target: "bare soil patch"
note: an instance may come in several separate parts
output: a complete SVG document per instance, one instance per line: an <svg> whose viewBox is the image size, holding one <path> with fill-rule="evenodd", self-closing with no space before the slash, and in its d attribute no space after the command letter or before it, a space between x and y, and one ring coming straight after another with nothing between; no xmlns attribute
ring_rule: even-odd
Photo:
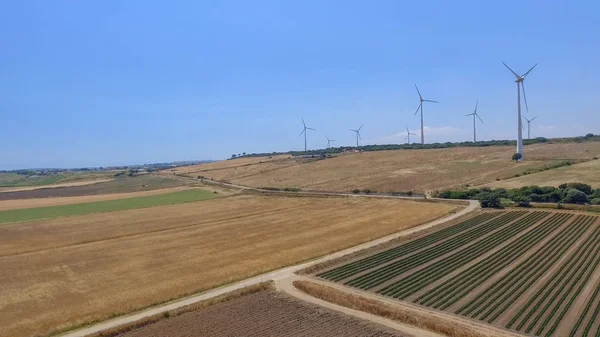
<svg viewBox="0 0 600 337"><path fill-rule="evenodd" d="M0 227L0 294L0 306L3 310L0 316L0 336L29 336L105 318L114 314L125 313L254 275L349 247L439 218L455 207L443 204L381 199L286 197L243 195L185 204L8 225Z"/></svg>

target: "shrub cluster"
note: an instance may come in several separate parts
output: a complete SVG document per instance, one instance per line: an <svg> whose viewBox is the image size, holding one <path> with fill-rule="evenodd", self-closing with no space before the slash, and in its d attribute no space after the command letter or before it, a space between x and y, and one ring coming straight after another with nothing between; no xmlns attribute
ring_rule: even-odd
<svg viewBox="0 0 600 337"><path fill-rule="evenodd" d="M526 186L521 188L508 190L503 188L493 189L485 187L480 189L458 190L447 190L438 194L439 198L452 199L471 199L480 200L482 207L501 207L501 199L509 199L516 203L522 207L528 207L531 202L567 203L570 204L600 204L600 189L593 189L590 185L579 183L567 183L559 185L558 188L550 186L538 187L540 186Z"/></svg>

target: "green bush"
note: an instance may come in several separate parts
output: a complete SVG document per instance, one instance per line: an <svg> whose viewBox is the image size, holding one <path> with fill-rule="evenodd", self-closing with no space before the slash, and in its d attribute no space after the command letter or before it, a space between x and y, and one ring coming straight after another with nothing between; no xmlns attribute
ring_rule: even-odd
<svg viewBox="0 0 600 337"><path fill-rule="evenodd" d="M478 200L479 200L482 208L500 208L501 206L501 199L495 194L488 191L485 191L480 193L476 196L477 201Z"/></svg>
<svg viewBox="0 0 600 337"><path fill-rule="evenodd" d="M516 202L519 207L530 207L530 204L531 200L529 197L521 196L516 196L511 199L515 202Z"/></svg>
<svg viewBox="0 0 600 337"><path fill-rule="evenodd" d="M372 193L373 192L369 189L363 189L363 193L368 194Z"/></svg>
<svg viewBox="0 0 600 337"><path fill-rule="evenodd" d="M352 193L356 194L360 193L360 190L359 189L355 189L351 191L353 192Z"/></svg>
<svg viewBox="0 0 600 337"><path fill-rule="evenodd" d="M589 202L589 199L587 195L583 192L579 190L575 189L570 189L566 192L565 196L562 201L565 203L584 204Z"/></svg>

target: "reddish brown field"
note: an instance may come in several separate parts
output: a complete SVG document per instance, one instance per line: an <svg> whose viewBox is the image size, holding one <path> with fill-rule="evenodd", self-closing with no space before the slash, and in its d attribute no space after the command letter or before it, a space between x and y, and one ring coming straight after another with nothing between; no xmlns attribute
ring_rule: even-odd
<svg viewBox="0 0 600 337"><path fill-rule="evenodd" d="M216 304L205 308L161 321L121 335L121 337L189 337L193 336L212 337L263 337L267 336L306 337L340 337L344 336L353 337L399 337L406 336L378 325L373 324L296 300L284 294L271 291L263 291L225 302Z"/></svg>

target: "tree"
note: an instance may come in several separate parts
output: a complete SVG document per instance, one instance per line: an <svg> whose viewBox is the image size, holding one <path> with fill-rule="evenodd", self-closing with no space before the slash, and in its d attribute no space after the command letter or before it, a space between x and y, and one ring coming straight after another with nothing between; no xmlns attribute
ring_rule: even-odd
<svg viewBox="0 0 600 337"><path fill-rule="evenodd" d="M530 205L531 199L528 197L518 195L518 196L513 197L512 200L517 203L519 207L530 207Z"/></svg>
<svg viewBox="0 0 600 337"><path fill-rule="evenodd" d="M479 200L482 208L500 208L501 206L501 201L499 197L495 194L490 192L480 192L476 197L477 200Z"/></svg>
<svg viewBox="0 0 600 337"><path fill-rule="evenodd" d="M562 201L562 202L567 203L584 204L589 202L589 199L587 195L583 192L576 189L568 189L565 196Z"/></svg>
<svg viewBox="0 0 600 337"><path fill-rule="evenodd" d="M593 138L594 136L594 134L593 133L589 133L585 135L585 138Z"/></svg>
<svg viewBox="0 0 600 337"><path fill-rule="evenodd" d="M513 153L512 160L516 162L517 162L522 159L523 155L519 153L515 153L514 155Z"/></svg>

